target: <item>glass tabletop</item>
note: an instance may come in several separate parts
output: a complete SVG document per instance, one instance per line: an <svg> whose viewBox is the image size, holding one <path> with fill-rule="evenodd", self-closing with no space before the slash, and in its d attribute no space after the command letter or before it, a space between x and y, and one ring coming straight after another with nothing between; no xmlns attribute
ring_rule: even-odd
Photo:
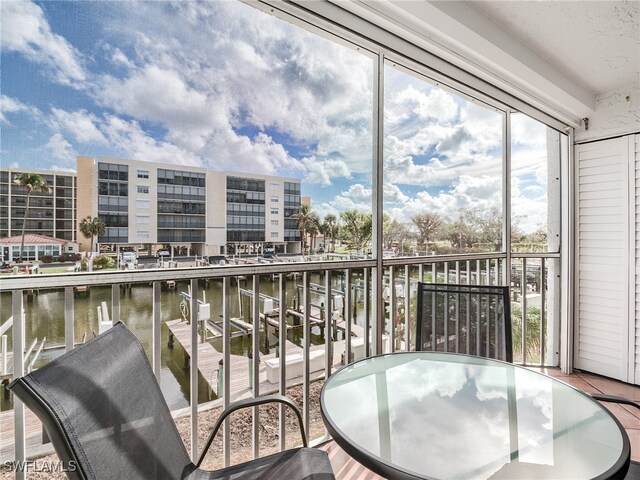
<svg viewBox="0 0 640 480"><path fill-rule="evenodd" d="M629 460L630 450L628 437L615 418L587 395L553 378L503 362L462 355L430 352L413 352L379 356L357 362L344 368L329 378L321 392L321 409L327 427L337 443L356 459L378 473L393 478L478 479L528 479L532 478L569 479L610 478Z"/></svg>

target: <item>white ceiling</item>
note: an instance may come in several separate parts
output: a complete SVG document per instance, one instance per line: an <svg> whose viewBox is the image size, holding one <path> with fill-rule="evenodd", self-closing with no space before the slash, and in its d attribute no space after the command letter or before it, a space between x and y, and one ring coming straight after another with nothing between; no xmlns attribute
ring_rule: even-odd
<svg viewBox="0 0 640 480"><path fill-rule="evenodd" d="M640 78L640 4L637 0L627 1L501 1L473 0L468 3L577 83L596 95L633 83Z"/></svg>
<svg viewBox="0 0 640 480"><path fill-rule="evenodd" d="M328 0L344 9L422 48L571 125L580 125L581 119L595 112L598 95L634 84L634 91L640 89L640 0L609 0L601 1L579 0L502 0ZM323 3L294 0L306 6Z"/></svg>

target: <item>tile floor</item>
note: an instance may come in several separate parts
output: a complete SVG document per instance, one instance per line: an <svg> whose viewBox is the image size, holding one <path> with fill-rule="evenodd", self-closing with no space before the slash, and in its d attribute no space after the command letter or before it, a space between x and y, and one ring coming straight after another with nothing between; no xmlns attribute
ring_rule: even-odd
<svg viewBox="0 0 640 480"><path fill-rule="evenodd" d="M577 372L568 375L555 368L531 368L554 377L588 393L602 393L624 397L640 403L640 387L620 382L589 373ZM332 440L319 447L327 451L337 480L383 480L382 478L364 467L349 456ZM631 443L631 456L632 460L640 461L640 410L630 406L623 406L616 404L605 403L604 405L616 416L627 432Z"/></svg>

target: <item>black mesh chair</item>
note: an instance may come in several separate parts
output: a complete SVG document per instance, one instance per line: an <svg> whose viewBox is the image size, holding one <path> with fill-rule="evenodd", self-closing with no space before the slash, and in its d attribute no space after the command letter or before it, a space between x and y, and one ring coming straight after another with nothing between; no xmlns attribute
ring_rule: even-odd
<svg viewBox="0 0 640 480"><path fill-rule="evenodd" d="M438 351L460 353L497 359L512 362L512 335L509 291L508 287L463 285L425 283L419 282L418 287L416 343L416 351Z"/></svg>
<svg viewBox="0 0 640 480"><path fill-rule="evenodd" d="M275 395L240 401L228 406L218 420L196 465L191 462L141 345L135 337L121 322L110 330L30 374L15 380L9 387L41 420L60 459L66 467L68 477L72 479L254 479L334 479L333 473L326 452L309 448L298 408L286 397ZM297 414L304 447L289 450L216 471L204 471L198 468L224 418L235 410L274 401L291 406Z"/></svg>

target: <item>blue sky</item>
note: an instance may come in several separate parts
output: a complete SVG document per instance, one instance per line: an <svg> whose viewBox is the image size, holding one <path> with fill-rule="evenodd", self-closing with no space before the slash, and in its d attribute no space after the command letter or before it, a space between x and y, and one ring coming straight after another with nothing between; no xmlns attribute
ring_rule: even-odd
<svg viewBox="0 0 640 480"><path fill-rule="evenodd" d="M303 180L302 194L312 197L312 206L321 216L354 207L370 212L373 96L373 59L359 51L318 36L244 4L230 0L198 2L59 1L37 2L13 0L2 2L0 124L2 139L0 158L3 167L74 170L76 156L106 156L198 166L220 171L251 172L297 177ZM461 208L487 208L500 205L501 147L501 114L465 100L390 65L385 68L385 210L402 220L429 209L453 219ZM514 210L526 211L525 228L531 231L546 220L546 129L524 117L514 127L514 156L520 159L514 184Z"/></svg>

